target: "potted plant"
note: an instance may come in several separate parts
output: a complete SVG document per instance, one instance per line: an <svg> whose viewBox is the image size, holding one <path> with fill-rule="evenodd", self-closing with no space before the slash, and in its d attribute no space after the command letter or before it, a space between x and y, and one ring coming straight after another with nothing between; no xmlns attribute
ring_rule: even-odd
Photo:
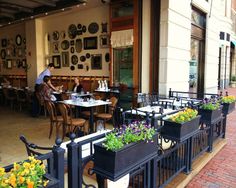
<svg viewBox="0 0 236 188"><path fill-rule="evenodd" d="M222 106L221 106L219 101L215 99L209 99L205 98L200 104L198 111L199 115L201 115L200 121L205 123L209 123L211 124L215 121L221 117L222 110Z"/></svg>
<svg viewBox="0 0 236 188"><path fill-rule="evenodd" d="M41 160L38 160L33 157L29 157L29 160L27 161L22 162L18 163L14 163L13 167L9 172L5 172L5 168L0 168L0 187L5 188L15 187L38 188L44 188L42 187L49 188L54 188L58 187L58 181L50 176L46 174L45 166L42 162Z"/></svg>
<svg viewBox="0 0 236 188"><path fill-rule="evenodd" d="M94 145L94 170L98 173L113 181L115 181L125 175L136 166L141 164L157 154L157 134L155 129L149 125L142 122L135 122L127 126L123 125L120 129L115 129L111 132L106 135L104 142L101 142Z"/></svg>
<svg viewBox="0 0 236 188"><path fill-rule="evenodd" d="M236 75L232 75L230 84L231 86L231 87L235 88L236 86Z"/></svg>
<svg viewBox="0 0 236 188"><path fill-rule="evenodd" d="M221 102L223 106L223 107L222 111L224 115L226 115L232 112L233 110L234 112L235 107L235 103L236 99L235 96L225 96L221 98Z"/></svg>
<svg viewBox="0 0 236 188"><path fill-rule="evenodd" d="M198 111L193 109L188 108L183 111L181 111L171 116L164 119L164 125L161 130L161 135L166 138L175 140L180 142L190 137L198 131L199 127L199 125L200 115L198 115Z"/></svg>

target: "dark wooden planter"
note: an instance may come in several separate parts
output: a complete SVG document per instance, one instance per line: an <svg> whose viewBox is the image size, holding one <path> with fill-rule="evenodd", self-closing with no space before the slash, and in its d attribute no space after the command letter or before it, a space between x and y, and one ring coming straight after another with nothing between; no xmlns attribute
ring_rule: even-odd
<svg viewBox="0 0 236 188"><path fill-rule="evenodd" d="M235 109L235 102L231 103L225 103L221 104L223 105L223 107L222 111L224 115L226 115L234 111Z"/></svg>
<svg viewBox="0 0 236 188"><path fill-rule="evenodd" d="M199 131L199 127L200 117L201 117L199 114L198 116L190 121L181 124L179 123L173 122L168 120L164 120L164 125L161 130L161 134L163 137L177 141L183 141L188 138L195 134L195 133Z"/></svg>
<svg viewBox="0 0 236 188"><path fill-rule="evenodd" d="M201 107L198 111L199 115L201 115L200 122L207 123L211 124L216 121L220 118L221 118L222 108L224 106L220 106L220 108L215 110L209 110L201 109Z"/></svg>
<svg viewBox="0 0 236 188"><path fill-rule="evenodd" d="M59 180L58 180L54 178L50 175L49 174L45 174L44 177L46 180L50 180L49 181L46 187L47 188L59 188Z"/></svg>
<svg viewBox="0 0 236 188"><path fill-rule="evenodd" d="M144 142L132 143L117 151L113 151L107 150L102 145L102 143L98 143L94 144L95 153L94 154L94 171L99 174L106 178L111 179L109 180L115 181L130 172L130 170L138 165L140 165L156 155L157 155L157 133L154 137L154 142L147 142L149 143Z"/></svg>

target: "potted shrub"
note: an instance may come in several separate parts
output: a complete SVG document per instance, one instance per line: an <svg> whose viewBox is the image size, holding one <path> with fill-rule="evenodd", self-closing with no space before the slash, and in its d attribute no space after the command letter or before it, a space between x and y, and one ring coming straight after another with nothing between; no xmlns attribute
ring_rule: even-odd
<svg viewBox="0 0 236 188"><path fill-rule="evenodd" d="M49 188L54 188L59 187L58 185L58 181L50 176L50 175L46 174L45 166L42 162L41 160L38 160L33 157L29 157L29 161L26 161L18 163L14 163L13 167L9 172L5 172L5 168L0 168L0 187L5 188L15 187L38 188L44 188L42 187Z"/></svg>
<svg viewBox="0 0 236 188"><path fill-rule="evenodd" d="M134 167L141 164L157 154L157 134L155 129L149 125L142 122L135 122L127 126L123 125L121 129L115 129L111 132L106 135L105 140L106 141L94 144L94 170L98 173L113 181L115 181L128 173Z"/></svg>
<svg viewBox="0 0 236 188"><path fill-rule="evenodd" d="M200 121L205 123L209 123L211 124L215 121L221 117L222 110L222 106L221 106L219 101L215 99L209 99L205 98L201 103L198 110L199 115L201 115Z"/></svg>
<svg viewBox="0 0 236 188"><path fill-rule="evenodd" d="M190 137L194 134L199 130L199 125L200 115L198 115L198 111L193 109L188 108L183 111L181 111L165 119L164 120L164 125L161 130L161 135L166 138L175 140L180 142Z"/></svg>
<svg viewBox="0 0 236 188"><path fill-rule="evenodd" d="M236 99L235 96L225 96L221 98L221 102L223 106L223 107L222 111L224 115L226 115L232 112L233 110L234 112L235 107L235 103Z"/></svg>

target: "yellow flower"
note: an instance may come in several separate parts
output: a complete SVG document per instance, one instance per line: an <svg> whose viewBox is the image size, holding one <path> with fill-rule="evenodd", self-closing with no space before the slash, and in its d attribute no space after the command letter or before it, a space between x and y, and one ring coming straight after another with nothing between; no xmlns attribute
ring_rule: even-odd
<svg viewBox="0 0 236 188"><path fill-rule="evenodd" d="M24 168L29 168L30 167L30 163L26 162L24 162L23 165Z"/></svg>
<svg viewBox="0 0 236 188"><path fill-rule="evenodd" d="M43 186L46 187L49 181L50 180L46 180L45 182L44 180Z"/></svg>
<svg viewBox="0 0 236 188"><path fill-rule="evenodd" d="M16 187L16 178L14 174L12 174L9 178L9 183L13 186L11 187Z"/></svg>
<svg viewBox="0 0 236 188"><path fill-rule="evenodd" d="M5 173L5 169L0 167L0 176L3 176Z"/></svg>
<svg viewBox="0 0 236 188"><path fill-rule="evenodd" d="M21 176L19 178L19 183L22 184L25 182L25 178Z"/></svg>
<svg viewBox="0 0 236 188"><path fill-rule="evenodd" d="M30 181L28 181L27 184L27 188L34 188L34 182Z"/></svg>

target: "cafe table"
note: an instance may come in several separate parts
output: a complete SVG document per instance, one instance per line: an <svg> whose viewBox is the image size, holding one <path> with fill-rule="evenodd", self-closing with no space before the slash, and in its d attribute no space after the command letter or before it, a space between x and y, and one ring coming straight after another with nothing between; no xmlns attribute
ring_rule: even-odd
<svg viewBox="0 0 236 188"><path fill-rule="evenodd" d="M91 99L87 101L83 101L83 98L81 101L81 98L77 98L79 99L72 99L61 101L59 102L61 102L68 105L82 107L91 109L90 110L90 116L89 121L90 129L90 133L93 133L94 131L94 107L101 106L109 105L112 103L109 101L97 100Z"/></svg>

